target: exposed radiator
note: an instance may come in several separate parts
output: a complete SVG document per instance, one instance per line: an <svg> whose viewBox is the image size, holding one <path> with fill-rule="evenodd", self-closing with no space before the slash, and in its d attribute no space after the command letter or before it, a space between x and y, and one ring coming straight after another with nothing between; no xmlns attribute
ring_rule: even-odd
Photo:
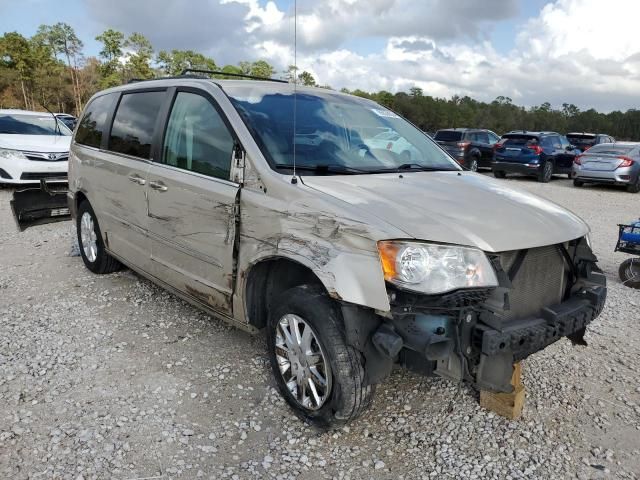
<svg viewBox="0 0 640 480"><path fill-rule="evenodd" d="M561 303L566 281L566 270L563 258L556 245L528 249L527 254L512 283L513 288L509 292L509 303L510 309L500 312L504 319L524 318L538 314L542 308ZM518 251L507 251L499 254L503 268L507 273L517 257Z"/></svg>

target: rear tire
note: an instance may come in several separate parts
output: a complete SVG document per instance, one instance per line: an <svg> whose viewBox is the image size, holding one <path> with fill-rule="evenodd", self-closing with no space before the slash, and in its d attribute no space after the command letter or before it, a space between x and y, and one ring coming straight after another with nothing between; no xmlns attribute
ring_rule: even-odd
<svg viewBox="0 0 640 480"><path fill-rule="evenodd" d="M620 266L619 269L619 276L624 285L636 289L640 289L640 258L633 258L625 260Z"/></svg>
<svg viewBox="0 0 640 480"><path fill-rule="evenodd" d="M346 343L343 333L344 329L342 316L339 309L322 288L309 285L304 285L289 289L272 301L267 328L267 347L271 365L279 391L296 415L313 426L324 429L338 428L358 417L370 407L375 391L375 385L364 385L365 371L361 353ZM297 331L297 338L302 338L298 345L290 348L286 331ZM310 328L311 339L304 343L306 328ZM321 382L324 375L317 376L315 372L324 372L325 383ZM299 327L291 327L293 321ZM315 391L322 396L318 397L314 396ZM309 356L302 352L312 352ZM305 403L305 393L308 398Z"/></svg>
<svg viewBox="0 0 640 480"><path fill-rule="evenodd" d="M553 175L553 163L549 161L546 161L543 165L541 170L539 173L537 178L539 183L548 183L551 179Z"/></svg>
<svg viewBox="0 0 640 480"><path fill-rule="evenodd" d="M95 274L106 274L114 272L122 268L122 264L107 253L104 244L96 216L90 204L87 200L83 200L80 204L78 208L76 220L78 244L83 261L86 267Z"/></svg>
<svg viewBox="0 0 640 480"><path fill-rule="evenodd" d="M627 192L632 193L639 193L640 191L640 179L638 179L635 184L633 184L627 185Z"/></svg>
<svg viewBox="0 0 640 480"><path fill-rule="evenodd" d="M507 177L506 172L502 171L495 171L494 169L493 173L495 178L503 179Z"/></svg>
<svg viewBox="0 0 640 480"><path fill-rule="evenodd" d="M579 188L584 186L584 182L580 180L576 179L574 179L573 182L574 187L578 187Z"/></svg>

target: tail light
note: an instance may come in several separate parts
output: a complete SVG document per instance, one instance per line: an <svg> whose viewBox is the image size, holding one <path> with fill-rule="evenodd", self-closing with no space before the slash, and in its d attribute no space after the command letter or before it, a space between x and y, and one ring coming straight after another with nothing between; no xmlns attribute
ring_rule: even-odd
<svg viewBox="0 0 640 480"><path fill-rule="evenodd" d="M501 140L494 144L493 147L494 151L499 149L503 147L506 141L505 139L501 139Z"/></svg>
<svg viewBox="0 0 640 480"><path fill-rule="evenodd" d="M590 146L586 146L582 151L583 151L583 153L590 149L591 148Z"/></svg>
<svg viewBox="0 0 640 480"><path fill-rule="evenodd" d="M583 155L579 155L574 158L574 163L577 165L582 165L582 159Z"/></svg>
<svg viewBox="0 0 640 480"><path fill-rule="evenodd" d="M469 146L471 142L467 141L457 142L457 146L461 148L465 148Z"/></svg>
<svg viewBox="0 0 640 480"><path fill-rule="evenodd" d="M624 156L619 156L618 159L623 160L617 168L624 168L632 166L634 164L634 160L628 157Z"/></svg>
<svg viewBox="0 0 640 480"><path fill-rule="evenodd" d="M536 155L539 155L544 152L543 151L542 147L538 145L530 145L526 148L533 150Z"/></svg>

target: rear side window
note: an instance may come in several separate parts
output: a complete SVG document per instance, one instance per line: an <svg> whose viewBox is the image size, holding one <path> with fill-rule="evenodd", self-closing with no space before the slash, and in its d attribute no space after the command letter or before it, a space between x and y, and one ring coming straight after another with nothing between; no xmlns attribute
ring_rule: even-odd
<svg viewBox="0 0 640 480"><path fill-rule="evenodd" d="M434 138L437 141L449 142L453 142L460 141L463 135L463 132L457 131L452 131L442 130L437 132Z"/></svg>
<svg viewBox="0 0 640 480"><path fill-rule="evenodd" d="M489 144L490 142L488 134L485 132L476 132L476 138L479 143L485 144Z"/></svg>
<svg viewBox="0 0 640 480"><path fill-rule="evenodd" d="M96 98L85 108L83 116L78 125L77 131L75 135L75 142L83 145L100 148L102 140L104 128L107 120L107 116L111 108L113 103L117 97L117 93L111 93Z"/></svg>
<svg viewBox="0 0 640 480"><path fill-rule="evenodd" d="M165 91L154 91L152 92L139 92L122 95L114 118L109 141L109 150L149 160L153 134L157 117L165 95Z"/></svg>
<svg viewBox="0 0 640 480"><path fill-rule="evenodd" d="M197 94L186 92L179 92L175 99L168 123L163 145L163 156L162 163L198 173L227 180L229 179L234 140L222 118L211 102L206 98Z"/></svg>

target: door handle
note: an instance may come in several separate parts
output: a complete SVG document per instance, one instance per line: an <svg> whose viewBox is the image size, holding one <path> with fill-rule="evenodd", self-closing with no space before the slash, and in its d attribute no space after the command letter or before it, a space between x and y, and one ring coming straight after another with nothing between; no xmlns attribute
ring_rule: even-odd
<svg viewBox="0 0 640 480"><path fill-rule="evenodd" d="M128 177L130 181L139 185L145 185L146 181L145 179L135 174Z"/></svg>
<svg viewBox="0 0 640 480"><path fill-rule="evenodd" d="M152 189L163 192L168 190L168 187L161 181L151 181L150 180L149 185Z"/></svg>

